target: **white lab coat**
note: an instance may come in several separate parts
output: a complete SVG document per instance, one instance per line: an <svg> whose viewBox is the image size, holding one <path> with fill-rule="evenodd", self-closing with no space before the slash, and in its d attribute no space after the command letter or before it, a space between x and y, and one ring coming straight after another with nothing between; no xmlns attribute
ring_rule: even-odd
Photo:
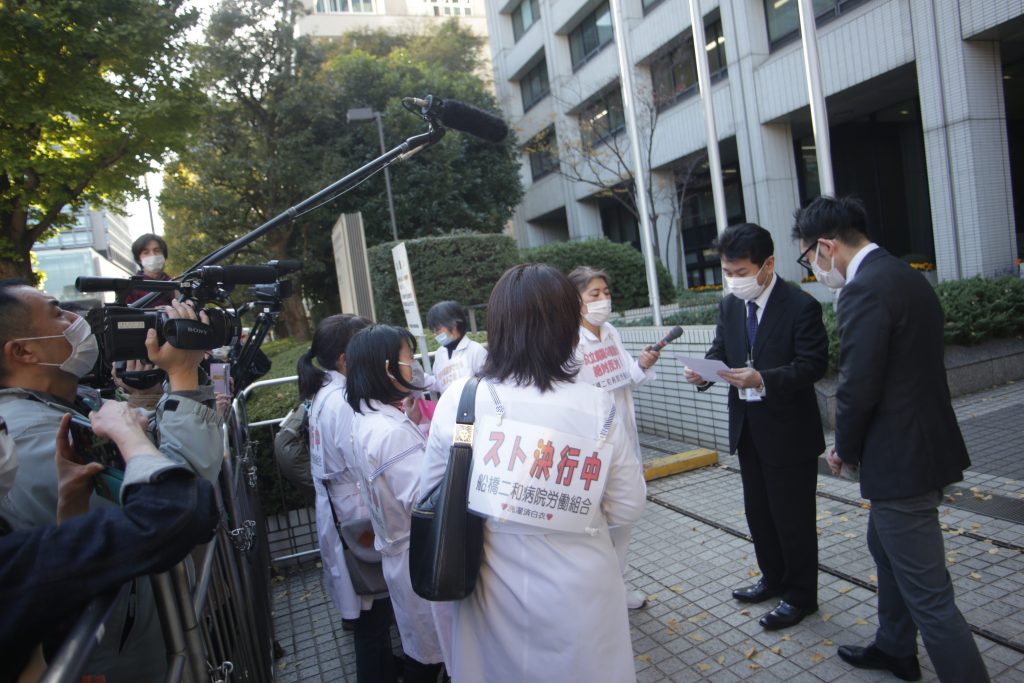
<svg viewBox="0 0 1024 683"><path fill-rule="evenodd" d="M483 346L464 335L460 340L453 354L449 357L448 351L444 346L435 352L432 368L432 374L427 377L428 388L440 395L456 380L470 377L479 373L487 358L487 351Z"/></svg>
<svg viewBox="0 0 1024 683"><path fill-rule="evenodd" d="M609 392L613 399L618 416L622 421L623 430L634 442L635 453L641 458L641 453L636 423L635 409L632 392L634 388L656 378L656 374L653 366L646 370L640 367L638 361L633 359L623 345L619 333L611 324L606 322L600 328L601 340L583 326L579 327L579 343L576 350L577 359L581 361L583 354L599 344L609 339L614 340L622 357L627 360L631 381Z"/></svg>
<svg viewBox="0 0 1024 683"><path fill-rule="evenodd" d="M657 377L653 367L646 370L640 367L638 361L634 360L622 344L620 335L614 326L606 322L600 328L601 335L600 339L581 324L579 331L579 343L576 350L577 360L581 362L583 355L609 339L614 341L621 357L625 359L630 372L630 382L606 392L611 395L615 405L617 417L621 417L623 432L632 441L635 454L643 462L636 423L635 408L632 392L634 388ZM611 535L618 556L621 571L624 577L628 569L628 551L631 538L631 525L612 526Z"/></svg>
<svg viewBox="0 0 1024 683"><path fill-rule="evenodd" d="M360 482L360 490L370 510L375 534L375 546L383 555L383 568L405 653L421 663L437 663L443 661L442 651L429 602L416 595L411 586L408 549L412 506L420 492L419 479L426 439L416 426L397 408L373 400L354 416L352 432L357 474Z"/></svg>
<svg viewBox="0 0 1024 683"><path fill-rule="evenodd" d="M372 597L363 597L355 594L343 556L343 549L330 507L332 500L339 520L343 521L368 517L368 509L359 493L355 471L352 466L351 431L354 412L345 399L345 376L335 371L327 371L329 382L317 392L310 407L309 416L310 451L311 472L316 492L316 522L323 568L323 580L334 603L344 619L357 619L362 611L372 607ZM330 485L330 500L324 485Z"/></svg>
<svg viewBox="0 0 1024 683"><path fill-rule="evenodd" d="M485 526L483 560L475 592L456 604L452 621L450 674L455 683L532 680L538 676L562 683L605 681L620 683L635 680L625 590L606 524L628 524L641 517L646 491L641 464L616 419L607 438L611 447L607 481L591 533L549 532L541 528L488 518ZM532 387L491 384L504 408L505 418L596 438L613 405L607 393L586 384L562 383L544 394ZM465 381L458 381L439 401L428 441L421 486L426 491L442 479L449 454L457 408ZM476 419L498 414L487 383L480 383L476 398ZM484 458L485 452L474 452L475 461Z"/></svg>

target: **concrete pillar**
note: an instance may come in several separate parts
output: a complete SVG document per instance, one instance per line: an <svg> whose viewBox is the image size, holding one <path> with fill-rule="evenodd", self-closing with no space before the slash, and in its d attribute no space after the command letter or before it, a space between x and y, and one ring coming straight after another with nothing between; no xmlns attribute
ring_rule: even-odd
<svg viewBox="0 0 1024 683"><path fill-rule="evenodd" d="M745 0L731 0L720 5L728 53L732 103L737 120L735 128L746 221L760 224L771 232L775 243L776 271L785 279L798 282L805 273L796 263L800 251L790 236L794 211L799 205L799 193L791 127L787 124L762 125L753 70L765 60L769 52L763 7Z"/></svg>
<svg viewBox="0 0 1024 683"><path fill-rule="evenodd" d="M999 42L962 40L958 0L911 0L910 4L937 265L940 281L980 275L990 277L1007 271L1016 253L1016 242Z"/></svg>
<svg viewBox="0 0 1024 683"><path fill-rule="evenodd" d="M674 282L678 284L685 276L685 263L679 253L681 244L678 233L680 218L676 204L675 173L663 171L656 171L651 174L654 211L658 219L655 228L659 250L658 258L671 274ZM681 271L679 267L680 263L684 264Z"/></svg>
<svg viewBox="0 0 1024 683"><path fill-rule="evenodd" d="M601 222L600 211L596 203L579 201L572 198L572 191L570 183L565 183L566 189L566 210L570 240L579 240L599 238L604 235Z"/></svg>

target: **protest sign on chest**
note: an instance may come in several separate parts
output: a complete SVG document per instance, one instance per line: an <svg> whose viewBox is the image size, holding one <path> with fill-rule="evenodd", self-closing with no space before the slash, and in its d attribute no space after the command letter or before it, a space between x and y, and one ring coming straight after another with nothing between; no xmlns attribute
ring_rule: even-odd
<svg viewBox="0 0 1024 683"><path fill-rule="evenodd" d="M630 373L627 359L613 337L609 336L599 342L591 342L581 345L581 363L577 380L607 391L611 391L630 382Z"/></svg>
<svg viewBox="0 0 1024 683"><path fill-rule="evenodd" d="M470 510L505 521L512 521L557 532L583 533L590 527L599 507L606 481L610 452L608 444L594 436L570 434L514 420L486 417L477 420L473 445L474 456L468 504Z"/></svg>

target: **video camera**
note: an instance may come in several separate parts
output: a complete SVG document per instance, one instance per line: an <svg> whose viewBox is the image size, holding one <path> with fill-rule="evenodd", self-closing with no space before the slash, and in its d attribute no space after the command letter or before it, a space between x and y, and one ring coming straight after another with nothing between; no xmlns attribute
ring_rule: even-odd
<svg viewBox="0 0 1024 683"><path fill-rule="evenodd" d="M175 291L182 300L192 300L198 312L205 313L209 321L170 318L164 309L115 305L106 305L89 311L86 317L98 342L100 357L96 371L82 381L99 388L112 387L110 364L149 358L144 342L149 329L156 329L158 344L168 343L179 349L208 351L222 347L238 348L242 329L241 316L256 306L279 311L282 300L291 295L291 283L280 278L302 268L302 261L276 260L260 265L202 266L178 280L149 280L139 276L126 278L78 277L75 288L83 292L112 291L122 293L133 291L161 292ZM163 372L155 370L137 373L124 373L120 364L118 374L127 385L142 389L150 387L163 379ZM247 291L248 302L236 309L230 305L230 297L236 285L253 285ZM251 335L246 347L255 342L258 348L266 331L257 340ZM243 347L232 360L243 359L246 355Z"/></svg>

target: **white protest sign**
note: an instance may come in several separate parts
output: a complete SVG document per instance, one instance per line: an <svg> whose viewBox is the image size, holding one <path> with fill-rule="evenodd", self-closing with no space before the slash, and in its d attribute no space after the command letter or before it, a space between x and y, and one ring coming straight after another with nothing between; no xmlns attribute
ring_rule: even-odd
<svg viewBox="0 0 1024 683"><path fill-rule="evenodd" d="M578 376L578 380L607 391L611 391L630 382L631 378L628 361L621 351L614 339L609 336L603 342L589 343L584 346Z"/></svg>
<svg viewBox="0 0 1024 683"><path fill-rule="evenodd" d="M477 419L473 447L474 454L468 503L469 509L482 515L542 528L555 532L583 533L590 527L599 507L608 476L607 467L610 462L611 448L607 443L596 438L564 433L535 425L504 419L500 423L494 416Z"/></svg>

